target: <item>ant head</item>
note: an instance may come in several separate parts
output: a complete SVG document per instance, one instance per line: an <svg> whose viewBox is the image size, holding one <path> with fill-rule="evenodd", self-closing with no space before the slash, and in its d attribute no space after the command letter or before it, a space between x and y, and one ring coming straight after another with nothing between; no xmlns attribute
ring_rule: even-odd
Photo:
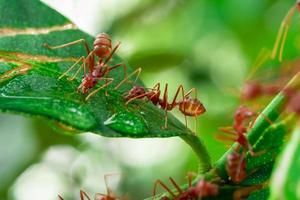
<svg viewBox="0 0 300 200"><path fill-rule="evenodd" d="M297 8L300 13L300 0L297 0Z"/></svg>
<svg viewBox="0 0 300 200"><path fill-rule="evenodd" d="M242 93L241 95L242 99L248 100L253 99L257 97L261 94L261 87L259 83L252 81L250 82L246 82L242 89L241 93Z"/></svg>
<svg viewBox="0 0 300 200"><path fill-rule="evenodd" d="M81 85L82 92L85 94L87 93L89 89L94 87L97 83L97 79L95 79L92 75L88 74L84 76L83 77Z"/></svg>
<svg viewBox="0 0 300 200"><path fill-rule="evenodd" d="M127 100L129 100L136 97L146 93L145 89L143 88L145 87L138 86L134 86L128 93L125 98Z"/></svg>
<svg viewBox="0 0 300 200"><path fill-rule="evenodd" d="M218 194L218 185L215 184L204 180L205 179L200 179L197 184L195 188L195 192L199 195L201 195L201 197L214 196Z"/></svg>
<svg viewBox="0 0 300 200"><path fill-rule="evenodd" d="M244 120L242 119L247 118L255 115L255 113L245 106L240 106L236 111L234 115L235 119L240 120Z"/></svg>

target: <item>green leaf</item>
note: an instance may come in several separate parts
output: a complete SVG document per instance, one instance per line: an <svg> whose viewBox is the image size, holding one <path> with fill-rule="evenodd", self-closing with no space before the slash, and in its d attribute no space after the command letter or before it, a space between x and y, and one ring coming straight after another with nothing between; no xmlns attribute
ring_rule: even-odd
<svg viewBox="0 0 300 200"><path fill-rule="evenodd" d="M271 183L271 195L270 199L284 199L300 199L300 175L299 171L300 167L300 129L298 126L293 133L292 137L289 143L288 143L279 159L277 161L276 167L272 176Z"/></svg>
<svg viewBox="0 0 300 200"><path fill-rule="evenodd" d="M275 162L271 162L263 166L262 167L261 165L259 169L252 172L251 173L244 181L239 184L242 185L255 185L262 184L270 178L274 163Z"/></svg>
<svg viewBox="0 0 300 200"><path fill-rule="evenodd" d="M259 155L255 156L251 156L250 154L247 154L247 171L250 172L254 170L256 170L261 166L263 166L269 163L274 162L276 158L280 152L283 144L285 135L288 133L285 123L277 123L270 126L270 127L266 129L258 140L253 147L254 151Z"/></svg>
<svg viewBox="0 0 300 200"><path fill-rule="evenodd" d="M125 107L123 96L132 86L128 84L117 91L113 89L115 85L124 79L123 69L113 70L110 76L114 78L114 82L108 89L108 97L103 90L93 96L89 101L85 101L85 95L75 92L81 80L81 74L75 81L70 81L65 78L60 80L57 78L81 56L87 56L82 44L55 50L48 50L42 45L46 42L52 45L57 45L84 38L91 46L94 38L79 30L67 19L38 1L9 1L0 0L0 9L6 12L2 12L0 30L3 33L0 37L0 64L1 68L0 85L0 109L3 111L23 113L35 116L43 116L82 131L89 131L110 137L163 137L178 136L193 133L169 114L169 129L162 129L164 122L164 112L149 103L139 108L136 103ZM115 57L110 65L122 62L120 58Z"/></svg>
<svg viewBox="0 0 300 200"><path fill-rule="evenodd" d="M268 199L270 192L269 188L264 188L264 189L254 192L246 199L248 200L264 200Z"/></svg>

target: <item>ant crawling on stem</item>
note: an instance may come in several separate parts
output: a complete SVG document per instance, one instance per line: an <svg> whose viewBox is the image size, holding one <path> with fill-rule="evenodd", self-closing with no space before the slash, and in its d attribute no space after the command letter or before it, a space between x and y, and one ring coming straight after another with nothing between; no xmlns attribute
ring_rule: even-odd
<svg viewBox="0 0 300 200"><path fill-rule="evenodd" d="M173 178L169 177L169 179L172 184L176 189L178 193L177 195L160 180L156 180L153 191L153 200L156 198L156 194L157 186L159 185L169 193L172 197L173 198L170 198L166 196L161 197L160 200L172 200L170 199L177 200L189 200L201 198L211 196L216 196L218 193L219 189L218 185L208 181L203 180L205 179L200 179L194 187L192 184L192 174L188 174L188 188L185 190L181 189L178 184L177 184Z"/></svg>
<svg viewBox="0 0 300 200"><path fill-rule="evenodd" d="M216 136L220 139L223 140L227 140L236 141L244 150L249 151L249 153L253 156L257 154L253 151L253 149L246 136L246 134L249 128L251 129L256 119L259 115L248 108L244 106L240 106L235 112L234 117L234 121L232 127L222 127L218 128L225 133L230 134L230 136ZM272 121L262 114L261 114L265 119L267 121L272 125ZM246 127L246 123L250 120L252 119L253 118L255 119L250 123L249 127Z"/></svg>
<svg viewBox="0 0 300 200"><path fill-rule="evenodd" d="M277 37L275 43L272 53L271 58L274 59L275 59L278 50L279 48L279 60L281 63L282 59L283 51L287 36L290 26L291 22L296 10L298 10L300 13L300 0L296 0L296 1L295 5L292 6L281 23L280 29L279 29ZM280 43L281 41L281 45ZM280 48L279 46L280 44Z"/></svg>
<svg viewBox="0 0 300 200"><path fill-rule="evenodd" d="M124 77L126 77L126 65L123 63L119 63L113 66L109 66L108 64L114 54L120 45L120 42L112 49L112 43L111 39L109 35L104 33L100 33L102 34L97 35L93 45L93 50L91 51L86 40L85 39L81 39L68 43L57 46L50 46L46 43L43 45L47 48L52 49L57 49L81 43L83 44L85 48L87 53L87 57L82 57L77 60L71 67L62 74L59 78L60 79L67 75L76 65L82 62L81 66L76 72L69 80L74 80L83 67L84 73L81 83L77 89L78 93L80 91L84 94L88 93L90 89L94 88L100 80L105 80L105 84L91 92L85 99L87 100L99 91L107 86L113 82L113 78L108 78L109 72L119 67L123 67L124 73ZM133 72L132 72L131 76L137 74L137 79L141 71L141 68L139 68ZM95 65L95 57L99 58L98 59L98 63ZM86 67L89 69L87 73ZM115 90L116 89L120 86L116 86ZM106 95L108 95L106 90Z"/></svg>
<svg viewBox="0 0 300 200"><path fill-rule="evenodd" d="M151 101L155 106L158 106L165 111L165 119L164 128L166 129L168 126L168 115L167 117L168 112L178 106L181 113L184 114L186 126L187 126L187 120L186 116L190 116L194 117L197 125L197 117L205 112L206 110L203 104L198 100L197 95L195 88L193 88L186 93L185 93L182 85L179 86L173 99L171 103L168 103L168 84L166 84L163 94L163 99L160 98L161 92L160 87L160 83L157 83L153 88L148 91L143 87L139 86L135 86L130 90L125 98L126 102L126 105L135 100L140 99L147 98L147 101ZM181 92L182 98L181 100L177 101L178 96ZM194 98L190 97L191 93L194 93ZM195 125L195 134L198 127Z"/></svg>
<svg viewBox="0 0 300 200"><path fill-rule="evenodd" d="M240 183L247 178L249 174L247 174L246 167L246 158L245 154L246 152L244 149L241 153L240 149L241 145L238 145L234 150L234 151L227 156L226 169L228 175L230 179L233 183L238 184ZM262 189L264 186L264 184L260 184L258 185L250 186L239 189L236 190L233 194L233 199L236 200L244 199L244 198L249 196L252 192Z"/></svg>
<svg viewBox="0 0 300 200"><path fill-rule="evenodd" d="M94 200L116 200L120 199L118 200L124 199L119 197L118 197L114 195L110 188L108 187L107 178L112 175L117 175L115 174L106 174L105 176L104 174L104 179L107 192L107 194L97 193L96 194L94 198ZM80 200L85 200L86 197L88 200L92 200L91 199L87 194L87 193L82 190L80 190ZM58 196L58 200L64 200L59 194Z"/></svg>
<svg viewBox="0 0 300 200"><path fill-rule="evenodd" d="M241 154L240 149L241 145L238 145L232 153L227 156L226 169L227 173L230 178L232 182L236 183L240 183L242 181L247 177L246 168L246 161L245 152L244 150Z"/></svg>
<svg viewBox="0 0 300 200"><path fill-rule="evenodd" d="M249 142L245 134L246 134L248 128L245 125L245 121L247 121L256 116L256 113L252 111L248 108L244 106L240 106L235 112L234 117L234 121L232 127L222 127L218 128L225 133L230 134L235 138L233 138L229 136L218 136L219 139L224 140L232 140L238 142L245 150L249 150L249 154L253 155L255 154L252 147Z"/></svg>

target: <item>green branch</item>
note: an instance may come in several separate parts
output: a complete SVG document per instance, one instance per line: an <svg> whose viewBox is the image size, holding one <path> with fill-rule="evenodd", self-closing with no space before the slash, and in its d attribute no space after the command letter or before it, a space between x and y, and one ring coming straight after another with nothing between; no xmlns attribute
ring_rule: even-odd
<svg viewBox="0 0 300 200"><path fill-rule="evenodd" d="M203 173L208 171L212 168L210 156L207 150L207 149L203 143L197 136L191 135L183 135L185 136L181 136L181 137L186 143L190 145L190 146L196 154L199 160L200 164L199 164L200 166L199 173Z"/></svg>

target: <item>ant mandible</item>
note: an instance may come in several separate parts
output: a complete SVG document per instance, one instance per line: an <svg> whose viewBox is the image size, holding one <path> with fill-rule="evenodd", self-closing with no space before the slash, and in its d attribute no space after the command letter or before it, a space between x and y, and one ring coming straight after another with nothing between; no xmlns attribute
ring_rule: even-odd
<svg viewBox="0 0 300 200"><path fill-rule="evenodd" d="M198 100L197 95L195 88L193 88L185 94L184 89L182 85L179 86L173 99L172 103L168 103L168 84L165 85L165 87L162 100L160 97L161 93L160 87L160 83L157 83L153 88L148 91L146 91L144 87L139 86L135 86L130 90L125 98L126 102L126 105L133 101L133 100L147 98L147 101L151 101L155 106L160 106L165 112L165 119L164 128L166 129L168 126L168 115L167 117L168 112L178 106L181 113L184 114L186 126L187 126L187 120L186 116L190 116L194 117L197 125L197 117L204 113L206 110L203 104ZM181 92L182 96L182 100L177 101L178 96ZM191 98L189 94L194 93L194 98ZM197 129L197 126L195 126L195 134Z"/></svg>
<svg viewBox="0 0 300 200"><path fill-rule="evenodd" d="M86 98L87 101L88 99L102 89L106 87L113 82L113 78L108 78L109 72L119 67L123 67L124 73L124 77L126 77L126 65L123 63L119 63L113 66L108 66L108 62L112 59L112 57L120 45L120 42L112 49L112 43L111 39L109 35L104 33L102 33L97 35L95 40L93 44L93 49L91 52L86 39L81 39L68 43L56 46L50 46L45 42L44 46L50 49L57 49L81 43L83 44L87 53L87 57L82 57L77 60L71 67L62 74L59 78L60 79L67 75L76 65L82 62L82 64L76 72L69 80L74 80L83 67L84 71L84 75L82 79L81 83L77 89L78 93L80 91L84 94L88 93L90 89L94 88L100 80L105 80L105 84L95 90L89 94ZM131 76L136 75L137 79L141 71L141 68L139 68L129 75ZM95 57L98 57L98 62L95 66ZM88 74L86 71L86 64L88 69ZM116 86L115 90L116 89L120 86ZM107 96L107 90L106 93Z"/></svg>
<svg viewBox="0 0 300 200"><path fill-rule="evenodd" d="M279 60L281 63L282 59L283 51L287 36L290 26L291 22L296 10L298 10L300 13L300 0L296 0L296 2L288 12L282 22L279 30L277 36L274 47L272 53L271 58L274 60L277 54L278 48L280 48L279 50ZM281 41L281 45L280 43ZM279 46L280 44L280 47Z"/></svg>
<svg viewBox="0 0 300 200"><path fill-rule="evenodd" d="M122 199L122 198L115 196L111 190L108 186L107 180L108 176L114 175L116 174L106 174L105 176L104 174L104 179L107 192L107 194L97 193L96 194L94 198L94 200L115 200ZM86 197L89 200L91 200L89 196L88 197L87 193L82 190L80 190L80 200L85 200ZM61 200L65 200L59 195L58 194L58 199Z"/></svg>
<svg viewBox="0 0 300 200"><path fill-rule="evenodd" d="M189 186L187 190L182 190L173 178L169 177L169 179L172 184L176 189L178 193L177 195L160 180L156 180L153 191L153 200L156 198L156 194L157 186L159 185L169 193L172 197L172 199L179 199L184 200L200 198L211 196L215 196L218 194L219 186L211 182L205 181L204 179L200 179L196 185L192 187L192 177L190 174L188 177L188 186ZM170 200L170 198L166 196L164 196L159 199L163 200Z"/></svg>

